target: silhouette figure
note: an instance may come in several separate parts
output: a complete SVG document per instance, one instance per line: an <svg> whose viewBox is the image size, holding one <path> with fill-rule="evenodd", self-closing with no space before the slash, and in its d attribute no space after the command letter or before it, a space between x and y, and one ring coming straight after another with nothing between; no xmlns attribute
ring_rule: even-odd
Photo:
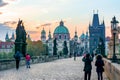
<svg viewBox="0 0 120 80"><path fill-rule="evenodd" d="M74 61L76 61L76 56L77 56L76 52L74 52Z"/></svg>
<svg viewBox="0 0 120 80"><path fill-rule="evenodd" d="M84 80L90 80L91 76L91 72L92 68L91 62L93 61L92 56L91 58L90 54L86 54L83 58L82 60L84 63Z"/></svg>
<svg viewBox="0 0 120 80"><path fill-rule="evenodd" d="M104 63L102 59L102 56L101 55L97 55L97 58L95 59L97 59L95 63L97 75L98 75L98 80L103 80L103 75L102 75L104 71L104 67L103 69Z"/></svg>
<svg viewBox="0 0 120 80"><path fill-rule="evenodd" d="M18 50L15 55L14 56L14 57L16 61L16 69L18 70L19 69L19 65L21 57L21 54Z"/></svg>

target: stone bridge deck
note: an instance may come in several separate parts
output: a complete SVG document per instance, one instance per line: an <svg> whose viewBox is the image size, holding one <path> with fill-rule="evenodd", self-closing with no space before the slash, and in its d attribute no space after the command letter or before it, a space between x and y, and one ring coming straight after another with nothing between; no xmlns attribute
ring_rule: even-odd
<svg viewBox="0 0 120 80"><path fill-rule="evenodd" d="M24 66L20 67L20 69L18 70L14 69L16 68L2 71L0 71L0 80L84 80L83 63L81 59L83 58L79 57L78 57L75 62L73 59L74 58L70 58L57 60L50 62L36 64L32 64L30 69L28 69ZM97 75L95 70L94 61L93 62L93 66L91 80L97 80ZM108 80L105 74L104 75L104 79L102 80Z"/></svg>

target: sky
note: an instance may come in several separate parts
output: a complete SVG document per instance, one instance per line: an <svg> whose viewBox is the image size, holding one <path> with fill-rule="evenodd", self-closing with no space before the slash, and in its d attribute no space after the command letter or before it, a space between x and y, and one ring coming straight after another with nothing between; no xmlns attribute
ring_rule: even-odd
<svg viewBox="0 0 120 80"><path fill-rule="evenodd" d="M110 25L111 27L110 21L111 21L113 16L117 16L116 17L119 22L120 18L120 9L119 5L120 1L118 0L0 0L0 40L4 41L5 36L8 31L10 38L12 34L13 31L15 34L15 29L16 29L19 18L23 20L26 31L31 36L32 40L40 40L41 32L42 29L44 28L46 31L46 36L48 36L49 29L53 35L54 31L54 29L58 26L60 21L63 20L65 25L68 29L70 33L70 37L73 38L75 30L75 26L77 28L77 32L78 36L79 36L87 31L88 31L88 27L89 23L92 23L93 15L93 13L98 13L99 15L100 22L104 21L102 20L104 19L106 27L106 36L110 36L111 35L110 30Z"/></svg>

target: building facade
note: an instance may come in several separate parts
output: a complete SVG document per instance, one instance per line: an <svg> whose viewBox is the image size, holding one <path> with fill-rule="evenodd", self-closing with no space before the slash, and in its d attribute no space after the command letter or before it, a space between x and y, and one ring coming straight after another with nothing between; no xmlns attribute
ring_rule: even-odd
<svg viewBox="0 0 120 80"><path fill-rule="evenodd" d="M56 37L57 43L57 54L63 53L63 49L64 45L63 47L64 41L66 41L68 50L68 55L70 52L70 42L69 44L70 40L70 35L69 31L65 25L64 27L64 23L62 20L59 25L59 26L56 27L53 34L53 39L51 36L51 32L49 31L48 39L46 41L46 38L45 33L46 33L44 29L42 30L41 35L41 41L44 43L46 43L48 47L48 51L49 55L53 55L53 50L54 44L53 46L53 41Z"/></svg>
<svg viewBox="0 0 120 80"><path fill-rule="evenodd" d="M8 53L12 52L12 51L14 47L14 42L0 42L0 53Z"/></svg>
<svg viewBox="0 0 120 80"><path fill-rule="evenodd" d="M93 53L94 51L97 47L99 43L99 40L101 37L104 43L105 46L105 28L104 19L103 21L100 25L99 21L99 17L98 14L93 14L93 19L92 24L89 24L89 36L90 34L89 41L90 53Z"/></svg>

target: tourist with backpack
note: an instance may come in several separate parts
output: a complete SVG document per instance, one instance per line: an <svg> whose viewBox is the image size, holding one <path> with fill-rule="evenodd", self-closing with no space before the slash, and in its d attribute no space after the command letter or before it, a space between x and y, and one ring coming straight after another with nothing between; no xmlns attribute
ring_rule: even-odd
<svg viewBox="0 0 120 80"><path fill-rule="evenodd" d="M16 69L18 70L19 69L19 65L21 57L21 54L18 50L14 55L14 57L16 61Z"/></svg>
<svg viewBox="0 0 120 80"><path fill-rule="evenodd" d="M84 63L84 71L83 69L84 73L84 80L90 80L91 76L92 64L91 63L93 60L91 56L89 56L91 55L87 53L86 56L85 54L82 60Z"/></svg>
<svg viewBox="0 0 120 80"><path fill-rule="evenodd" d="M30 68L30 59L31 59L29 54L26 54L26 58L25 56L26 60L26 68Z"/></svg>
<svg viewBox="0 0 120 80"><path fill-rule="evenodd" d="M98 80L103 80L103 74L104 70L103 65L104 67L104 61L102 59L102 55L98 54L100 55L97 55L95 65L96 67L96 71L98 76Z"/></svg>

